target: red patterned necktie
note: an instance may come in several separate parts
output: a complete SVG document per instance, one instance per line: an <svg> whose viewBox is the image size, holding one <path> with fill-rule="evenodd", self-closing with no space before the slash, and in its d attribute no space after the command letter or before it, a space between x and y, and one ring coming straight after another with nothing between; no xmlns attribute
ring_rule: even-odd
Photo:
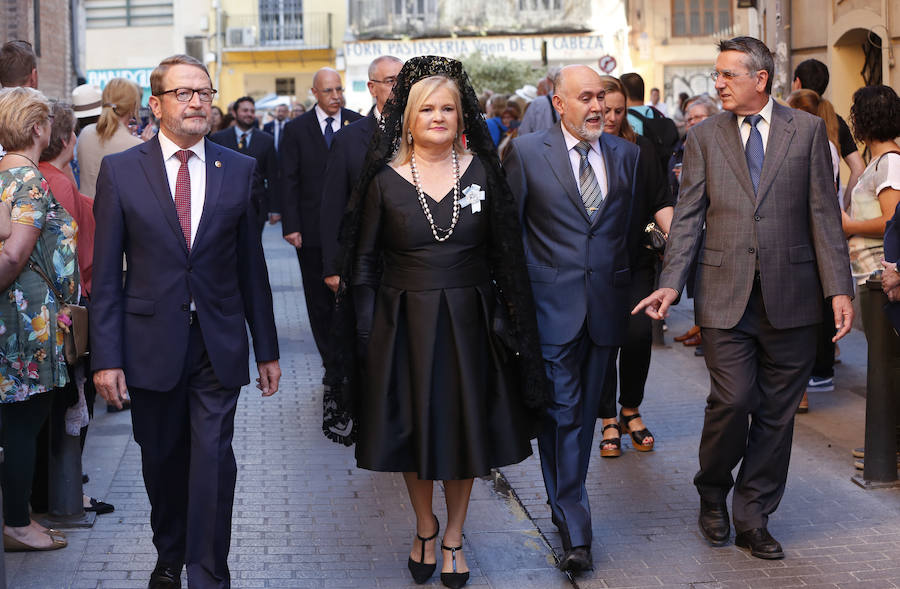
<svg viewBox="0 0 900 589"><path fill-rule="evenodd" d="M175 154L181 163L177 174L175 196L175 203L177 214L188 249L190 251L191 243L191 194L190 175L188 165L188 161L193 154L191 150L179 150Z"/></svg>

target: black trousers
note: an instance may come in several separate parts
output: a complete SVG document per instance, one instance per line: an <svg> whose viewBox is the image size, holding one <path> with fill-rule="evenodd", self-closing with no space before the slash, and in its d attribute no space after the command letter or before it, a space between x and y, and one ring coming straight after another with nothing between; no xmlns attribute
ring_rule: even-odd
<svg viewBox="0 0 900 589"><path fill-rule="evenodd" d="M312 334L321 358L325 357L332 320L334 305L334 294L324 283L323 275L322 248L318 246L304 246L297 250L304 292Z"/></svg>
<svg viewBox="0 0 900 589"><path fill-rule="evenodd" d="M631 408L638 408L642 402L651 361L652 339L652 325L650 317L643 313L629 316L624 346L618 347L618 372L619 406ZM634 307L653 290L657 275L657 261L654 253L652 257L642 256L633 274L630 296L630 308ZM614 362L606 373L600 409L600 419L614 418L617 414L616 401L617 373Z"/></svg>
<svg viewBox="0 0 900 589"><path fill-rule="evenodd" d="M34 395L24 401L0 404L0 441L4 450L4 462L0 479L2 485L4 522L11 527L24 527L31 523L29 503L31 498L36 459L36 449L38 435L50 415L54 391Z"/></svg>
<svg viewBox="0 0 900 589"><path fill-rule="evenodd" d="M834 325L834 319L833 308L828 300L823 306L823 311L822 322L818 325L817 330L816 355L812 375L821 378L830 378L834 376L835 349L835 343L830 340L835 336L836 332Z"/></svg>
<svg viewBox="0 0 900 589"><path fill-rule="evenodd" d="M699 451L700 469L693 480L702 498L711 501L723 501L734 486L732 515L736 531L741 532L767 526L769 515L775 511L784 493L790 457L795 413L806 387L813 365L817 325L777 330L769 323L758 280L754 286L744 315L735 327L728 329L702 328L706 364L710 373L711 388L707 403ZM732 478L732 469L741 464L736 480Z"/></svg>
<svg viewBox="0 0 900 589"><path fill-rule="evenodd" d="M150 523L160 562L179 568L186 563L189 584L192 589L226 589L231 587L227 559L230 546L232 511L237 470L232 445L234 418L240 388L225 388L216 377L206 351L200 327L195 320L191 327L187 359L181 378L174 389L167 391L155 391L130 387L131 411L135 439L141 447L143 476L151 507Z"/></svg>

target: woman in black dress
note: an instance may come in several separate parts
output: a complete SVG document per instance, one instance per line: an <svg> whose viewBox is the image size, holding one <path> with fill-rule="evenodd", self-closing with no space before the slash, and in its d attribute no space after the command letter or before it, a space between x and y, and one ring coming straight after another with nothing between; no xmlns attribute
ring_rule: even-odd
<svg viewBox="0 0 900 589"><path fill-rule="evenodd" d="M344 411L343 425L354 428L358 466L371 470L403 473L418 525L408 564L413 580L423 584L436 569L439 523L432 511L433 481L443 480L448 516L441 544L443 584L461 588L469 578L462 551L462 531L474 477L488 474L492 468L519 462L530 455L536 410L545 403L547 389L514 201L502 175L488 131L477 110L477 102L458 61L431 57L411 59L400 73L394 95L385 108L385 132L375 136L365 170L352 198L342 228L343 257L342 285L339 291L337 328L338 342L327 361L326 434L339 439L333 413ZM349 285L356 322L356 345L345 346L350 312L345 295ZM514 351L494 332L508 315ZM355 390L355 424L341 401L347 388ZM356 348L355 371L349 371L346 350ZM463 132L472 151L463 147Z"/></svg>

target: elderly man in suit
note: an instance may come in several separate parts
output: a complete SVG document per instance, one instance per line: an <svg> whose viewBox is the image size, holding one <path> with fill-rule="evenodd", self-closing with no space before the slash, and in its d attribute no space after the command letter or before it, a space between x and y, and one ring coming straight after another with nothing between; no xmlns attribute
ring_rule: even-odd
<svg viewBox="0 0 900 589"><path fill-rule="evenodd" d="M336 265L339 249L339 232L342 216L352 190L362 170L369 144L381 120L382 112L403 64L401 59L391 56L380 56L371 62L368 71L368 90L376 102L367 116L341 129L335 136L326 167L321 209L321 232L324 282L335 293L339 284L339 270Z"/></svg>
<svg viewBox="0 0 900 589"><path fill-rule="evenodd" d="M535 299L542 350L554 396L538 437L543 475L554 522L560 532L565 553L558 567L565 571L578 572L591 568L591 516L585 482L605 375L626 332L630 278L629 230L634 202L639 191L639 148L625 140L602 133L605 92L599 75L587 66L567 66L560 71L553 101L562 121L552 128L515 139L504 163L511 188L518 199L528 270Z"/></svg>
<svg viewBox="0 0 900 589"><path fill-rule="evenodd" d="M236 115L235 126L209 135L210 140L225 147L253 157L257 163L253 191L253 203L258 230L261 231L270 214L277 214L280 208L278 204L280 198L279 171L274 139L267 133L260 132L256 126L255 103L251 97L245 96L235 100L234 109Z"/></svg>
<svg viewBox="0 0 900 589"><path fill-rule="evenodd" d="M339 73L331 68L322 68L314 74L312 91L316 101L314 108L289 122L285 128L280 153L282 168L282 228L284 239L296 248L300 266L305 298L313 336L320 355L324 357L334 304L333 294L325 284L322 263L322 236L320 228L320 208L323 192L324 174L329 151L336 132L345 126L361 118L359 114L342 107L343 89Z"/></svg>
<svg viewBox="0 0 900 589"><path fill-rule="evenodd" d="M821 320L821 305L830 302L839 340L851 329L853 315L847 245L842 231L823 119L779 105L770 96L774 64L770 50L756 38L739 37L721 42L713 76L725 111L692 128L686 140L682 183L658 289L632 311L646 309L651 318L663 318L686 282L692 257L700 250L695 286L696 322L700 325L711 382L699 452L700 470L693 479L701 498L699 527L712 545L725 545L731 533L725 497L734 488L732 504L737 546L749 549L755 558L782 559L782 547L767 530L769 516L776 510L784 491L790 455L794 416L812 369L815 353L816 324ZM736 481L731 470L741 463ZM706 240L699 239L705 222Z"/></svg>
<svg viewBox="0 0 900 589"><path fill-rule="evenodd" d="M160 134L145 143L102 160L94 209L96 220L91 322L92 363L97 391L117 408L131 395L134 436L141 448L144 481L151 505L150 521L159 559L150 579L149 589L181 588L181 569L185 564L192 589L230 588L228 565L232 508L237 469L231 445L239 390L250 381L248 367L249 345L246 326L249 322L263 397L277 392L280 378L276 333L268 277L250 197L256 161L205 140L214 91L206 67L191 56L177 55L163 60L151 75L150 107L160 122ZM123 253L129 270L124 285L122 279Z"/></svg>

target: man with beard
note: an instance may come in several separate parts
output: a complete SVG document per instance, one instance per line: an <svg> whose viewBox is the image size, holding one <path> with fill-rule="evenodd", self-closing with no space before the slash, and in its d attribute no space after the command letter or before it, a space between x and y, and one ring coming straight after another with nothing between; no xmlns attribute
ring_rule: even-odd
<svg viewBox="0 0 900 589"><path fill-rule="evenodd" d="M277 152L280 148L281 140L282 140L284 127L289 121L288 117L289 111L287 104L280 104L275 107L275 119L264 124L263 131L273 136L275 140L275 148Z"/></svg>
<svg viewBox="0 0 900 589"><path fill-rule="evenodd" d="M314 74L312 92L317 101L315 107L286 125L280 152L282 167L282 228L284 239L297 249L305 298L313 336L320 355L324 357L334 304L333 294L323 282L322 253L322 242L320 226L320 205L322 197L326 162L335 133L346 125L361 118L359 114L342 107L344 91L339 73L332 68L322 68Z"/></svg>
<svg viewBox="0 0 900 589"><path fill-rule="evenodd" d="M131 395L134 436L141 448L144 481L151 506L150 519L158 560L149 582L149 589L181 588L181 568L186 565L190 587L204 589L231 587L227 559L230 542L232 508L237 470L232 445L235 411L241 386L249 383L247 323L250 327L263 397L276 393L280 381L278 349L268 275L250 200L255 160L205 140L214 92L206 67L191 56L177 55L163 60L151 75L150 107L160 122L160 133L144 144L103 159L98 179L94 209L96 224L90 334L95 385L105 400L118 407ZM127 281L122 283L123 252L128 264Z"/></svg>
<svg viewBox="0 0 900 589"><path fill-rule="evenodd" d="M343 128L335 135L325 172L325 180L321 208L321 228L324 282L334 292L338 291L339 279L336 261L339 251L339 232L342 216L352 190L362 170L368 146L380 122L385 104L390 96L397 76L403 65L402 60L392 56L381 56L372 61L368 70L368 90L376 102L367 116Z"/></svg>
<svg viewBox="0 0 900 589"><path fill-rule="evenodd" d="M254 158L257 162L253 193L253 203L256 210L255 216L260 233L270 213L277 214L279 194L278 180L279 176L277 157L272 136L259 130L256 125L255 104L251 97L245 95L234 102L235 126L212 134L208 137L214 142Z"/></svg>
<svg viewBox="0 0 900 589"><path fill-rule="evenodd" d="M638 193L638 146L602 132L605 94L600 76L587 66L573 65L561 69L552 101L562 123L543 131L516 138L504 163L512 191L518 198L528 269L534 294L542 351L553 390L553 399L538 437L543 475L554 522L560 532L565 553L558 568L575 573L591 568L591 516L585 482L605 374L626 333L630 276L628 232L634 202Z"/></svg>

